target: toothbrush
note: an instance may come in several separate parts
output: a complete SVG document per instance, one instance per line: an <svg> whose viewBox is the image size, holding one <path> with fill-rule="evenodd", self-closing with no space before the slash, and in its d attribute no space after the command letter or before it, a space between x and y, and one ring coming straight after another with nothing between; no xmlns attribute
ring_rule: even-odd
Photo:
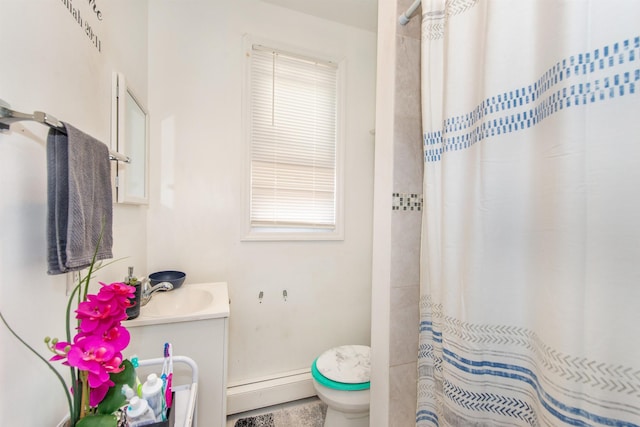
<svg viewBox="0 0 640 427"><path fill-rule="evenodd" d="M167 412L166 391L167 387L168 367L168 357L167 359L168 351L168 343L165 343L163 349L163 356L164 358L162 370L160 377L162 381L162 391L163 395L161 416L162 415L161 421L167 421Z"/></svg>
<svg viewBox="0 0 640 427"><path fill-rule="evenodd" d="M169 343L165 343L164 355L165 359L165 365L163 368L163 377L165 380L165 397L166 407L169 408L172 406L172 382L173 370L172 349L172 345Z"/></svg>

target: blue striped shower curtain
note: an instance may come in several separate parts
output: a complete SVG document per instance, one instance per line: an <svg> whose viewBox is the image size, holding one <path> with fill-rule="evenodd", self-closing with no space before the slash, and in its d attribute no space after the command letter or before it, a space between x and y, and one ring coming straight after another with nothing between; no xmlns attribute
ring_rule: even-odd
<svg viewBox="0 0 640 427"><path fill-rule="evenodd" d="M422 43L423 142L425 163L418 377L417 426L640 426L640 0L423 0Z"/></svg>

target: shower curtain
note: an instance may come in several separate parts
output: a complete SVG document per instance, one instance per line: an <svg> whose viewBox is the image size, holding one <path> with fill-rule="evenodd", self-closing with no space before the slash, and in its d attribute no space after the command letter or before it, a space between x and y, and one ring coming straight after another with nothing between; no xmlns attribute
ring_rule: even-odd
<svg viewBox="0 0 640 427"><path fill-rule="evenodd" d="M425 161L418 378L417 426L640 426L640 0L423 0L422 47L423 144Z"/></svg>

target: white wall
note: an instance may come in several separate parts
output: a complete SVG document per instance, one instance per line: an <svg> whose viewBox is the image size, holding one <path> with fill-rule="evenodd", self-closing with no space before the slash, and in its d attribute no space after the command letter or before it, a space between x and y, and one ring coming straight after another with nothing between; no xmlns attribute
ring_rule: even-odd
<svg viewBox="0 0 640 427"><path fill-rule="evenodd" d="M315 357L332 346L350 343L370 343L371 265L374 142L371 133L375 120L375 76L376 34L295 12L256 0L213 1L203 0L168 1L156 0L151 3L149 19L149 95L152 129L151 168L151 201L148 223L148 262L150 271L172 268L185 271L189 282L228 281L231 301L229 380L234 384L297 369L308 368ZM242 242L243 185L245 172L242 113L243 57L243 37L245 33L347 60L345 241L336 242ZM289 292L287 302L282 299L282 290ZM258 293L264 291L263 303L259 304Z"/></svg>
<svg viewBox="0 0 640 427"><path fill-rule="evenodd" d="M232 303L229 378L234 383L305 367L324 349L343 343L369 343L371 306L371 245L374 141L369 131L374 128L376 34L300 14L255 0L224 2L198 1L154 1L149 12L149 46L147 50L147 1L97 0L104 16L102 23L93 18L86 2L72 2L102 40L101 53L90 43L61 0L0 0L0 97L19 111L43 110L108 143L110 135L111 71L122 71L140 98L146 100L152 117L151 207L114 206L114 257L129 257L100 272L96 281L120 281L131 264L140 275L166 268L184 269L190 282L228 280ZM248 33L347 60L346 233L343 242L240 242L244 159L241 116L242 36ZM42 339L46 335L63 336L66 277L46 275L45 242L46 193L45 143L47 128L36 123L22 122L0 138L0 310L24 338L48 358ZM47 369L0 326L0 417L3 425L51 425L67 411L60 384ZM280 295L285 288L290 296L285 303ZM257 297L261 290L265 296L261 305ZM8 396L25 399L8 401ZM30 410L37 401L38 411Z"/></svg>
<svg viewBox="0 0 640 427"><path fill-rule="evenodd" d="M103 14L102 22L93 16L86 1L72 2L75 8L80 9L83 22L88 22L102 41L101 53L92 45L62 0L0 0L0 97L21 112L45 111L109 144L110 136L111 74L114 69L125 73L141 98L147 98L147 2L122 0L96 1ZM46 174L45 145L47 128L37 123L23 122L12 126L11 131L0 135L0 309L12 326L46 358L50 357L42 340L47 335L63 337L66 277L46 275L45 225L46 213ZM0 425L53 426L68 411L61 386L46 366L18 343L4 327L0 328ZM131 206L115 206L114 211L114 256L129 258L99 272L96 281L114 282L123 279L129 264L141 271L146 270L146 208Z"/></svg>
<svg viewBox="0 0 640 427"><path fill-rule="evenodd" d="M378 28L377 77L375 174L373 251L372 308L371 343L372 348L371 359L370 423L371 427L383 427L388 424L389 416L390 383L389 372L390 350L390 303L391 299L390 288L391 277L392 205L391 195L394 190L393 180L394 168L394 121L396 66L395 62L396 56L395 29L397 16L396 2L378 1Z"/></svg>

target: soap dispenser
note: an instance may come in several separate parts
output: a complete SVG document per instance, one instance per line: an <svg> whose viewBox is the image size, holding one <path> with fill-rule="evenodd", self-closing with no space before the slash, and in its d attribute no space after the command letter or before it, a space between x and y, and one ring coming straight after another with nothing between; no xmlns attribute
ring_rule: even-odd
<svg viewBox="0 0 640 427"><path fill-rule="evenodd" d="M135 296L129 299L131 306L126 309L127 320L134 319L138 317L140 312L141 288L142 288L141 284L133 274L134 267L130 266L128 269L128 276L124 278L124 283L135 288Z"/></svg>

